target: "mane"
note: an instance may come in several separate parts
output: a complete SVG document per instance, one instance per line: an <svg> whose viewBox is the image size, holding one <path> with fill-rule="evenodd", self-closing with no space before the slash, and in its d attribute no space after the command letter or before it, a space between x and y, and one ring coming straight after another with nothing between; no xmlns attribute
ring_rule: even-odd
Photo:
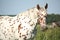
<svg viewBox="0 0 60 40"><path fill-rule="evenodd" d="M19 15L26 12L27 10L28 12L34 9L35 8L37 7L32 7L34 8L31 8L19 13L18 15Z"/></svg>
<svg viewBox="0 0 60 40"><path fill-rule="evenodd" d="M33 18L33 16L37 17L36 11L38 11L36 7L32 7L34 8L31 8L25 11L18 14L17 16L22 17L20 16L24 16L28 17Z"/></svg>

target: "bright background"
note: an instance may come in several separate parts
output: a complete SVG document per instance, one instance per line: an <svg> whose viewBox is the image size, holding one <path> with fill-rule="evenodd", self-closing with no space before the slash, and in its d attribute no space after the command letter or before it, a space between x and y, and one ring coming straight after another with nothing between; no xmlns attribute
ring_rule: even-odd
<svg viewBox="0 0 60 40"><path fill-rule="evenodd" d="M36 6L38 3L39 5L44 7L47 2L48 4L48 10L47 8L48 12L47 10L48 14L54 13L56 14L60 14L60 0L0 0L0 15L15 15L26 10Z"/></svg>

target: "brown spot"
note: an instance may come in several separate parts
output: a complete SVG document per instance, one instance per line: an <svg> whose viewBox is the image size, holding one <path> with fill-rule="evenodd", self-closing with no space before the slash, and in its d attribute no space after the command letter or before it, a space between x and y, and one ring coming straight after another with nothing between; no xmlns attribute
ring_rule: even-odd
<svg viewBox="0 0 60 40"><path fill-rule="evenodd" d="M14 28L13 26L12 28Z"/></svg>
<svg viewBox="0 0 60 40"><path fill-rule="evenodd" d="M27 27L26 29L28 29Z"/></svg>
<svg viewBox="0 0 60 40"><path fill-rule="evenodd" d="M7 38L6 35L5 38Z"/></svg>
<svg viewBox="0 0 60 40"><path fill-rule="evenodd" d="M26 22L25 21L25 23L26 23Z"/></svg>
<svg viewBox="0 0 60 40"><path fill-rule="evenodd" d="M18 34L20 30L21 29L24 27L21 27L21 23L18 27Z"/></svg>
<svg viewBox="0 0 60 40"><path fill-rule="evenodd" d="M7 28L5 27L4 27L5 29Z"/></svg>
<svg viewBox="0 0 60 40"><path fill-rule="evenodd" d="M22 37L20 36L19 36L20 38Z"/></svg>
<svg viewBox="0 0 60 40"><path fill-rule="evenodd" d="M20 34L21 36L21 33Z"/></svg>
<svg viewBox="0 0 60 40"><path fill-rule="evenodd" d="M18 20L17 18L16 20Z"/></svg>
<svg viewBox="0 0 60 40"><path fill-rule="evenodd" d="M24 36L24 40L26 40L27 36L26 38L26 35L21 35Z"/></svg>
<svg viewBox="0 0 60 40"><path fill-rule="evenodd" d="M27 37L25 36L24 40L26 40Z"/></svg>
<svg viewBox="0 0 60 40"><path fill-rule="evenodd" d="M1 22L0 25L2 24Z"/></svg>
<svg viewBox="0 0 60 40"><path fill-rule="evenodd" d="M30 20L28 23L30 23L32 21Z"/></svg>
<svg viewBox="0 0 60 40"><path fill-rule="evenodd" d="M9 25L12 26L14 24Z"/></svg>
<svg viewBox="0 0 60 40"><path fill-rule="evenodd" d="M10 21L11 21L11 19L7 20Z"/></svg>
<svg viewBox="0 0 60 40"><path fill-rule="evenodd" d="M11 29L12 33L13 31L13 26Z"/></svg>
<svg viewBox="0 0 60 40"><path fill-rule="evenodd" d="M22 17L22 14L21 15Z"/></svg>
<svg viewBox="0 0 60 40"><path fill-rule="evenodd" d="M5 35L6 31L5 30L3 34Z"/></svg>
<svg viewBox="0 0 60 40"><path fill-rule="evenodd" d="M16 21L19 22L19 20Z"/></svg>
<svg viewBox="0 0 60 40"><path fill-rule="evenodd" d="M16 22L12 23L15 24L15 23Z"/></svg>
<svg viewBox="0 0 60 40"><path fill-rule="evenodd" d="M11 23L11 21L8 22Z"/></svg>
<svg viewBox="0 0 60 40"><path fill-rule="evenodd" d="M32 11L33 13L33 10Z"/></svg>
<svg viewBox="0 0 60 40"><path fill-rule="evenodd" d="M10 36L9 39L10 40Z"/></svg>
<svg viewBox="0 0 60 40"><path fill-rule="evenodd" d="M6 31L3 32L6 33Z"/></svg>
<svg viewBox="0 0 60 40"><path fill-rule="evenodd" d="M24 28L24 30L25 30L25 29Z"/></svg>
<svg viewBox="0 0 60 40"><path fill-rule="evenodd" d="M2 24L1 22L0 25Z"/></svg>
<svg viewBox="0 0 60 40"><path fill-rule="evenodd" d="M11 37L13 37L12 34Z"/></svg>
<svg viewBox="0 0 60 40"><path fill-rule="evenodd" d="M26 35L21 35L24 36Z"/></svg>
<svg viewBox="0 0 60 40"><path fill-rule="evenodd" d="M28 34L29 33L25 34L28 35Z"/></svg>
<svg viewBox="0 0 60 40"><path fill-rule="evenodd" d="M9 30L8 28L7 30Z"/></svg>
<svg viewBox="0 0 60 40"><path fill-rule="evenodd" d="M32 26L33 26L33 24L29 25Z"/></svg>
<svg viewBox="0 0 60 40"><path fill-rule="evenodd" d="M20 19L20 18L19 17L19 19Z"/></svg>
<svg viewBox="0 0 60 40"><path fill-rule="evenodd" d="M25 16L24 19L26 18Z"/></svg>
<svg viewBox="0 0 60 40"><path fill-rule="evenodd" d="M15 34L15 31L14 32Z"/></svg>
<svg viewBox="0 0 60 40"><path fill-rule="evenodd" d="M43 20L43 19L44 18L40 18L39 20L41 24Z"/></svg>
<svg viewBox="0 0 60 40"><path fill-rule="evenodd" d="M0 19L4 18L0 16Z"/></svg>
<svg viewBox="0 0 60 40"><path fill-rule="evenodd" d="M28 29L26 33L28 34L29 30Z"/></svg>

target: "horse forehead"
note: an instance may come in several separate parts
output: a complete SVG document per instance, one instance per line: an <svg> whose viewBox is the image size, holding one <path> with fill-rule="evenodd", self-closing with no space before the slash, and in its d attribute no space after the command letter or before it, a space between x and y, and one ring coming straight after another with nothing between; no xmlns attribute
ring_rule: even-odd
<svg viewBox="0 0 60 40"><path fill-rule="evenodd" d="M46 11L46 9L42 7L41 8L40 10L43 11L41 12Z"/></svg>

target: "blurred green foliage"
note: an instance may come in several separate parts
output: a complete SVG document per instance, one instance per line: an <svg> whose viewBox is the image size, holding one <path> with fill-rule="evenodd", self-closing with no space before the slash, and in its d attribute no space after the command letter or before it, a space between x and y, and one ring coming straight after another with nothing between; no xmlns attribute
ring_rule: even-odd
<svg viewBox="0 0 60 40"><path fill-rule="evenodd" d="M52 29L48 29L44 31L42 31L40 30L40 26L38 24L36 28L37 28L37 33L33 40L60 40L60 28L58 27Z"/></svg>
<svg viewBox="0 0 60 40"><path fill-rule="evenodd" d="M60 21L60 14L48 14L47 17L47 21L46 19L47 24L52 22L55 21Z"/></svg>

